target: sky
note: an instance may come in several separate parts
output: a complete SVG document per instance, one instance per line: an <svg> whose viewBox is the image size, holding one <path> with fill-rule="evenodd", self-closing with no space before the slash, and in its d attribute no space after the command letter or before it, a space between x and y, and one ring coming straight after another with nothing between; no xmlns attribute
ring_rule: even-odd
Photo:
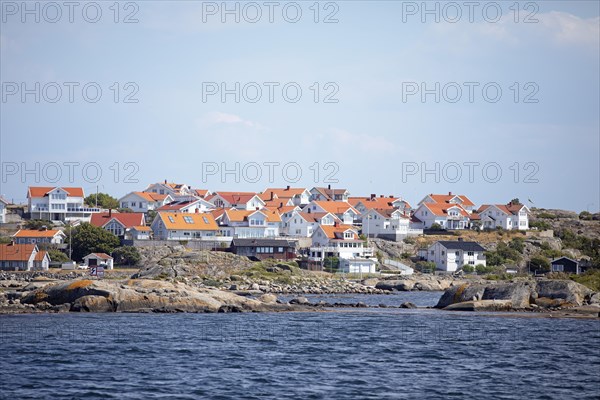
<svg viewBox="0 0 600 400"><path fill-rule="evenodd" d="M300 187L327 186L348 188L352 196L395 195L417 204L427 193L458 193L468 195L476 204L505 203L516 197L529 206L597 212L600 206L600 3L596 1L480 2L363 1L234 2L166 1L52 3L1 1L0 42L0 173L0 193L10 200L24 203L28 186L81 186L86 193L106 192L118 198L164 179L210 190L261 191L268 187Z"/></svg>

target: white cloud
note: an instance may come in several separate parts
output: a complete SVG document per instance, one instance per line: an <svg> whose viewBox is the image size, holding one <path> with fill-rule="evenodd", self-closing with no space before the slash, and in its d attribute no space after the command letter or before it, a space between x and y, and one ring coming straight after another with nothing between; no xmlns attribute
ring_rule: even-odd
<svg viewBox="0 0 600 400"><path fill-rule="evenodd" d="M214 125L235 125L242 126L259 130L265 129L265 127L259 123L249 120L244 119L238 115L220 112L210 112L205 114L201 119L197 120L197 124L201 126Z"/></svg>
<svg viewBox="0 0 600 400"><path fill-rule="evenodd" d="M553 39L559 44L572 45L592 45L597 49L600 42L600 17L584 19L568 13L552 11L539 16L540 24L551 34Z"/></svg>

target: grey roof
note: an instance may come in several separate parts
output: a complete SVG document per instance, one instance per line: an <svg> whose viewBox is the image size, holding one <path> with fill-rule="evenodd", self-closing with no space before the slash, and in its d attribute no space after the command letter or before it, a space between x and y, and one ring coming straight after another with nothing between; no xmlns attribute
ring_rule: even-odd
<svg viewBox="0 0 600 400"><path fill-rule="evenodd" d="M578 261L565 256L561 256L561 257L556 258L552 260L551 259L551 264L552 264L560 260L565 259L570 261L576 264L580 264L579 263Z"/></svg>
<svg viewBox="0 0 600 400"><path fill-rule="evenodd" d="M479 244L480 243L469 241L438 241L441 245L448 249L456 249L466 251L475 251L482 252L486 249Z"/></svg>
<svg viewBox="0 0 600 400"><path fill-rule="evenodd" d="M275 247L281 246L288 247L296 247L296 241L292 241L285 239L263 238L234 238L232 244L233 246L238 247L270 246Z"/></svg>

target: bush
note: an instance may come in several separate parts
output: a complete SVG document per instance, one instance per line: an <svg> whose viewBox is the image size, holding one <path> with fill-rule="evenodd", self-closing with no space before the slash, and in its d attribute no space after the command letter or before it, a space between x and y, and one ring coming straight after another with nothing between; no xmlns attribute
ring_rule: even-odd
<svg viewBox="0 0 600 400"><path fill-rule="evenodd" d="M141 258L141 257L137 248L132 246L125 246L118 248L113 251L113 255L116 264L121 265L133 266L138 264Z"/></svg>
<svg viewBox="0 0 600 400"><path fill-rule="evenodd" d="M84 203L91 207L95 207L97 203L97 205L102 208L111 209L119 209L119 204L117 199L105 193L101 193L95 194L91 194L84 199Z"/></svg>
<svg viewBox="0 0 600 400"><path fill-rule="evenodd" d="M48 249L48 254L52 262L58 262L62 263L70 261L67 255L61 251L56 249Z"/></svg>
<svg viewBox="0 0 600 400"><path fill-rule="evenodd" d="M401 258L404 259L410 259L411 255L409 252L404 252L401 254Z"/></svg>
<svg viewBox="0 0 600 400"><path fill-rule="evenodd" d="M467 264L462 266L462 270L466 273L473 273L475 271L475 267Z"/></svg>
<svg viewBox="0 0 600 400"><path fill-rule="evenodd" d="M420 272L424 273L428 273L433 272L437 269L436 265L434 262L426 261L420 261L415 264L415 269Z"/></svg>
<svg viewBox="0 0 600 400"><path fill-rule="evenodd" d="M494 270L493 266L488 266L481 264L477 264L475 267L475 271L476 271L478 275L489 273L493 272Z"/></svg>
<svg viewBox="0 0 600 400"><path fill-rule="evenodd" d="M530 229L532 228L536 228L539 230L543 230L541 231L552 229L552 225L549 223L545 221L530 221L529 224Z"/></svg>
<svg viewBox="0 0 600 400"><path fill-rule="evenodd" d="M533 271L545 273L550 271L551 267L549 260L545 257L540 254L533 256L530 260L530 269L533 273Z"/></svg>
<svg viewBox="0 0 600 400"><path fill-rule="evenodd" d="M416 239L413 237L405 237L403 240L404 243L407 244L414 244L416 243Z"/></svg>
<svg viewBox="0 0 600 400"><path fill-rule="evenodd" d="M46 229L52 229L53 225L51 221L45 220L36 219L32 219L25 222L24 227L26 229L34 230L38 230L45 226L48 228Z"/></svg>
<svg viewBox="0 0 600 400"><path fill-rule="evenodd" d="M557 216L551 213L546 212L542 212L537 215L537 218L544 219L549 219L553 220L557 218Z"/></svg>
<svg viewBox="0 0 600 400"><path fill-rule="evenodd" d="M429 229L432 230L443 230L443 229L441 225L437 223L433 223L430 227Z"/></svg>
<svg viewBox="0 0 600 400"><path fill-rule="evenodd" d="M590 212L586 211L582 211L579 215L579 219L584 220L591 220L593 219L593 215Z"/></svg>
<svg viewBox="0 0 600 400"><path fill-rule="evenodd" d="M332 273L337 271L339 268L339 258L335 257L326 257L323 261L323 266L325 271L330 272Z"/></svg>

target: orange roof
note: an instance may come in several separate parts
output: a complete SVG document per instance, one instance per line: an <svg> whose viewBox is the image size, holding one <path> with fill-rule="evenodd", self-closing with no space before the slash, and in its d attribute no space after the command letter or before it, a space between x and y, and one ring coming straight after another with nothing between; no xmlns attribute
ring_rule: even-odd
<svg viewBox="0 0 600 400"><path fill-rule="evenodd" d="M463 205L466 206L474 206L474 204L467 196L463 195L457 195L451 193L451 191L448 195L434 194L429 194L429 196L434 202L439 203L449 203L449 201L455 197L459 197L461 200Z"/></svg>
<svg viewBox="0 0 600 400"><path fill-rule="evenodd" d="M177 211L192 205L200 201L201 200L186 200L182 201L177 201L167 204L164 205L158 208L157 211L164 211L173 210Z"/></svg>
<svg viewBox="0 0 600 400"><path fill-rule="evenodd" d="M287 205L289 201L292 198L278 198L271 201L262 199L265 203L265 207L272 208L278 208L289 207L293 205Z"/></svg>
<svg viewBox="0 0 600 400"><path fill-rule="evenodd" d="M187 230L191 231L198 230L219 230L212 213L181 213L159 212L158 215L168 230Z"/></svg>
<svg viewBox="0 0 600 400"><path fill-rule="evenodd" d="M382 209L393 208L392 203L397 200L400 200L397 198L381 197L377 197L373 199L370 198L366 200L360 202L365 208L370 209Z"/></svg>
<svg viewBox="0 0 600 400"><path fill-rule="evenodd" d="M35 244L0 244L0 261L27 261L30 257L36 246Z"/></svg>
<svg viewBox="0 0 600 400"><path fill-rule="evenodd" d="M49 256L47 252L45 251L39 251L34 258L34 261L43 261L44 258L47 254L49 258Z"/></svg>
<svg viewBox="0 0 600 400"><path fill-rule="evenodd" d="M151 202L160 201L164 200L168 195L166 194L162 194L151 192L133 192L133 193L146 200Z"/></svg>
<svg viewBox="0 0 600 400"><path fill-rule="evenodd" d="M392 214L396 212L399 213L401 218L409 218L409 216L405 214L402 214L402 211L396 208L389 207L387 208L372 208L368 210L374 210L372 211L376 212L382 216L388 218L392 217Z"/></svg>
<svg viewBox="0 0 600 400"><path fill-rule="evenodd" d="M59 187L30 187L28 189L28 197L34 198L44 197L51 191ZM82 187L60 187L62 189L67 192L69 196L76 197L84 197L84 193Z"/></svg>
<svg viewBox="0 0 600 400"><path fill-rule="evenodd" d="M262 195L265 195L268 199L272 193L279 198L291 198L295 196L299 196L307 190L306 188L293 188L287 187L285 188L268 188L263 191Z"/></svg>
<svg viewBox="0 0 600 400"><path fill-rule="evenodd" d="M342 214L350 209L357 214L361 214L357 210L352 207L349 203L341 201L314 201L314 204L318 205L322 209L328 212L335 214Z"/></svg>
<svg viewBox="0 0 600 400"><path fill-rule="evenodd" d="M21 229L14 234L13 237L26 238L41 238L46 237L50 238L62 232L59 230L31 230Z"/></svg>
<svg viewBox="0 0 600 400"><path fill-rule="evenodd" d="M448 216L448 210L454 207L458 208L461 215L468 217L469 213L461 206L459 204L437 203L423 203L423 206L427 207L434 215L441 216Z"/></svg>
<svg viewBox="0 0 600 400"><path fill-rule="evenodd" d="M506 205L498 204L493 205L499 209L501 211L508 215L517 215L520 210L524 207L526 207L522 204L514 204L510 203ZM488 205L483 205L478 209L478 213L480 213L488 208L492 206L492 205Z"/></svg>
<svg viewBox="0 0 600 400"><path fill-rule="evenodd" d="M210 194L209 190L205 189L193 189L192 191L198 196L204 198L204 197L209 195Z"/></svg>
<svg viewBox="0 0 600 400"><path fill-rule="evenodd" d="M312 213L304 212L300 212L299 214L302 218L308 222L313 222L320 223L320 221L324 216L328 215L332 215L335 221L340 221L340 220L335 214L327 212L310 212Z"/></svg>
<svg viewBox="0 0 600 400"><path fill-rule="evenodd" d="M213 196L208 197L207 200L214 198L217 194L226 201L231 204L235 204L246 203L252 199L257 194L253 192L228 192L220 191L215 193Z"/></svg>
<svg viewBox="0 0 600 400"><path fill-rule="evenodd" d="M343 239L343 233L348 230L353 230L353 238L355 241L358 237L356 233L356 229L351 225L345 225L337 225L333 226L327 225L321 225L320 227L324 232L329 239Z"/></svg>
<svg viewBox="0 0 600 400"><path fill-rule="evenodd" d="M281 220L280 214L275 210L264 209L262 210L242 210L230 209L225 211L229 220L235 222L241 222L247 220L249 216L258 212L265 214L267 222L280 222Z"/></svg>
<svg viewBox="0 0 600 400"><path fill-rule="evenodd" d="M135 229L137 231L149 231L151 230L150 227L146 226L134 226L130 229Z"/></svg>
<svg viewBox="0 0 600 400"><path fill-rule="evenodd" d="M114 258L104 253L90 253L90 254L84 257L85 258L89 258L90 256L94 256L97 258L106 260Z"/></svg>
<svg viewBox="0 0 600 400"><path fill-rule="evenodd" d="M104 227L107 223L113 219L115 219L121 223L126 228L130 228L134 226L139 226L144 224L144 213L122 213L112 212L112 214L108 213L93 213L91 217L90 224L99 227Z"/></svg>

